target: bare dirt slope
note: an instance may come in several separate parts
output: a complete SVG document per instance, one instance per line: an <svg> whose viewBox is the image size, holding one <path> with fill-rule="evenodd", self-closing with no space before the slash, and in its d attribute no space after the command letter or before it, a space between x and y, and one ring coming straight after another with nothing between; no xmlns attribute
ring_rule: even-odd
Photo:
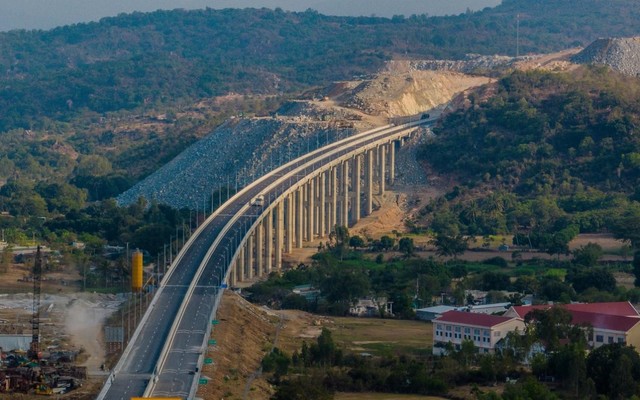
<svg viewBox="0 0 640 400"><path fill-rule="evenodd" d="M468 75L451 71L442 71L420 70L413 69L408 61L392 61L387 64L387 68L371 80L362 82L353 89L340 97L343 104L370 114L392 117L412 115L418 114L434 108L446 105L455 95L472 87L480 86L492 82L491 78Z"/></svg>
<svg viewBox="0 0 640 400"><path fill-rule="evenodd" d="M275 311L255 306L245 300L239 295L230 291L225 291L217 316L220 323L214 327L211 337L217 341L216 346L209 346L207 357L213 358L213 364L203 366L202 376L210 379L209 383L201 386L196 396L206 400L234 399L267 400L273 393L273 388L257 371L264 356L275 346L290 354L301 346L303 340L314 340L320 333L322 326L332 324L329 320L303 312L291 310Z"/></svg>
<svg viewBox="0 0 640 400"><path fill-rule="evenodd" d="M539 69L549 71L565 71L572 70L578 67L578 64L571 61L571 58L582 50L581 48L572 48L559 52L543 55L530 59L517 62L515 66L520 70L528 70Z"/></svg>

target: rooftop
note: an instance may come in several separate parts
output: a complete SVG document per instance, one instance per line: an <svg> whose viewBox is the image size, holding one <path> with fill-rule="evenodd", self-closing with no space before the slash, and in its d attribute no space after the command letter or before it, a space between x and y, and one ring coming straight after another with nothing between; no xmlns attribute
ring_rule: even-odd
<svg viewBox="0 0 640 400"><path fill-rule="evenodd" d="M448 311L443 314L434 320L436 322L447 322L484 327L492 327L514 319L515 318L492 315L457 311Z"/></svg>
<svg viewBox="0 0 640 400"><path fill-rule="evenodd" d="M571 311L575 311L593 313L597 314L636 317L640 316L635 308L628 302L614 302L592 303L581 303L565 304L557 305ZM522 318L523 318L530 312L537 309L544 310L551 308L554 305L537 305L533 306L515 306L511 308Z"/></svg>
<svg viewBox="0 0 640 400"><path fill-rule="evenodd" d="M600 314L571 310L572 318L572 324L588 324L597 329L603 329L615 331L626 332L640 322L640 317Z"/></svg>

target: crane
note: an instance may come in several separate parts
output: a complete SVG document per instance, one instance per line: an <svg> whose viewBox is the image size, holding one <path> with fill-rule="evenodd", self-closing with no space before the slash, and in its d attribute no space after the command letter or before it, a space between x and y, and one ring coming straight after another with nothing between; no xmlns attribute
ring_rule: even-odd
<svg viewBox="0 0 640 400"><path fill-rule="evenodd" d="M35 360L39 359L39 354L40 348L39 344L40 334L40 328L39 324L40 320L40 310L42 267L42 257L40 247L39 245L37 248L33 272L33 296L32 333L32 340L30 344L30 348L28 354L30 359Z"/></svg>

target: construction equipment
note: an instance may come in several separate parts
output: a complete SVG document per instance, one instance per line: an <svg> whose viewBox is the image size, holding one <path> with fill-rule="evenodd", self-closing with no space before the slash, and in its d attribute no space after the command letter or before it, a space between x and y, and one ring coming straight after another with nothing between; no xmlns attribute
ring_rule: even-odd
<svg viewBox="0 0 640 400"><path fill-rule="evenodd" d="M45 383L38 383L35 388L35 394L38 395L53 395L53 390Z"/></svg>
<svg viewBox="0 0 640 400"><path fill-rule="evenodd" d="M42 258L40 246L38 246L37 249L33 271L33 298L32 323L32 339L28 355L31 360L38 360L40 352L39 340L40 338L40 309L42 269Z"/></svg>

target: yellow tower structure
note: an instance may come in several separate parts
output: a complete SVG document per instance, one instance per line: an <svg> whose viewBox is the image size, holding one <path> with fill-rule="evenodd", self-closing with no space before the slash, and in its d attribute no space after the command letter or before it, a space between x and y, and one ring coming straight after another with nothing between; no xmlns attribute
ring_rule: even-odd
<svg viewBox="0 0 640 400"><path fill-rule="evenodd" d="M132 292L139 292L142 290L143 282L143 254L138 249L132 254L131 282Z"/></svg>

